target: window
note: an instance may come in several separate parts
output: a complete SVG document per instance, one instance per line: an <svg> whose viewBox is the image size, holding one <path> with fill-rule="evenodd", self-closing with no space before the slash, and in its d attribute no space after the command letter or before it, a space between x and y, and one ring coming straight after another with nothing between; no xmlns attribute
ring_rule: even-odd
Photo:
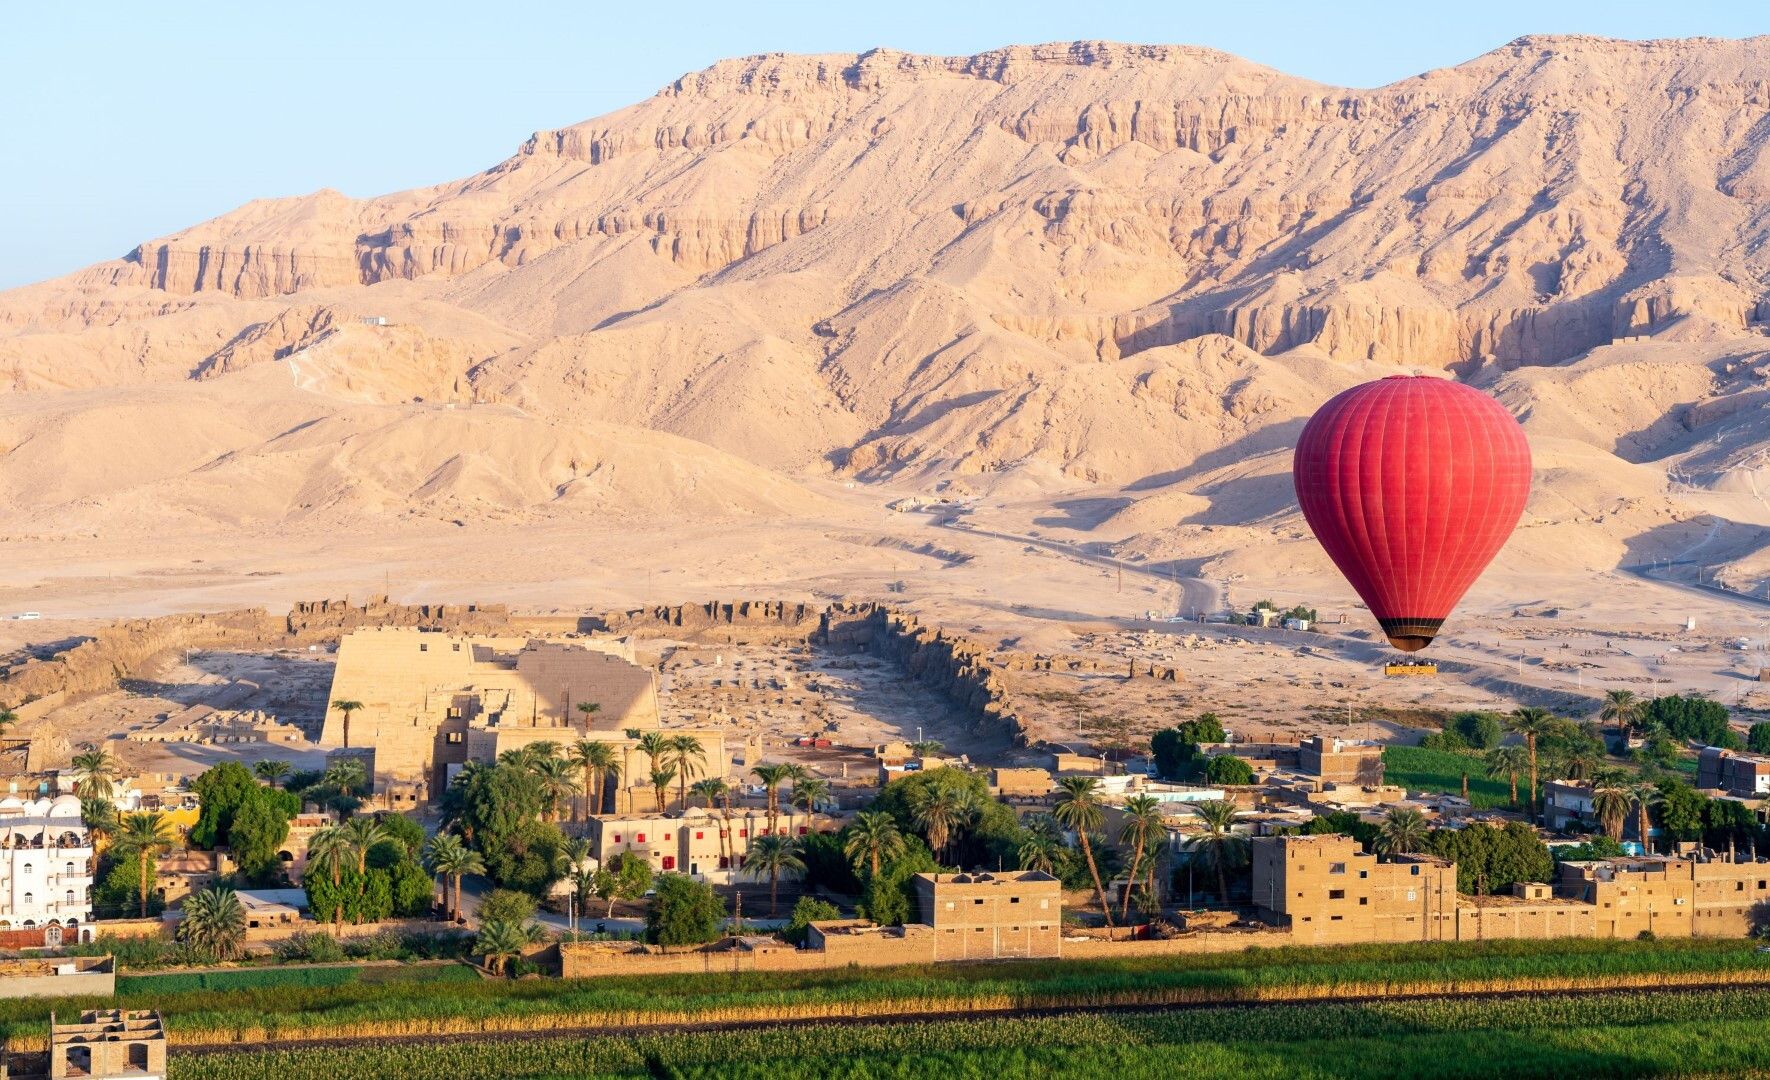
<svg viewBox="0 0 1770 1080"><path fill-rule="evenodd" d="M1048 899L1041 899L1040 904L1041 909L1048 909L1049 903Z"/></svg>
<svg viewBox="0 0 1770 1080"><path fill-rule="evenodd" d="M452 651L457 652L461 651L461 647L460 643L452 643Z"/></svg>
<svg viewBox="0 0 1770 1080"><path fill-rule="evenodd" d="M985 901L981 898L977 898L973 900L974 906L982 906Z"/></svg>
<svg viewBox="0 0 1770 1080"><path fill-rule="evenodd" d="M674 870L676 861L674 856L666 855L662 857L662 869L666 871Z"/></svg>
<svg viewBox="0 0 1770 1080"><path fill-rule="evenodd" d="M23 869L23 873L27 875L32 873L33 867L32 863L25 863Z"/></svg>
<svg viewBox="0 0 1770 1080"><path fill-rule="evenodd" d="M803 836L808 834L808 826L798 826L798 834Z"/></svg>
<svg viewBox="0 0 1770 1080"><path fill-rule="evenodd" d="M739 838L747 838L749 834L747 828L739 829Z"/></svg>
<svg viewBox="0 0 1770 1080"><path fill-rule="evenodd" d="M1337 862L1331 863L1328 870L1329 874L1346 874L1346 864Z"/></svg>
<svg viewBox="0 0 1770 1080"><path fill-rule="evenodd" d="M1339 915L1333 915L1330 917L1330 921L1343 921L1343 916Z"/></svg>
<svg viewBox="0 0 1770 1080"><path fill-rule="evenodd" d="M75 867L73 862L66 862L64 873L71 875L75 873Z"/></svg>
<svg viewBox="0 0 1770 1080"><path fill-rule="evenodd" d="M66 903L71 905L76 903L76 898L74 890L67 890L65 900Z"/></svg>
<svg viewBox="0 0 1770 1080"><path fill-rule="evenodd" d="M695 840L700 840L704 838L704 834L701 830L697 830L694 835Z"/></svg>
<svg viewBox="0 0 1770 1080"><path fill-rule="evenodd" d="M1344 889L1330 889L1328 895L1330 900L1340 900L1344 899L1346 894Z"/></svg>
<svg viewBox="0 0 1770 1080"><path fill-rule="evenodd" d="M1359 901L1359 906L1368 906L1368 897L1360 897L1358 903Z"/></svg>
<svg viewBox="0 0 1770 1080"><path fill-rule="evenodd" d="M1416 898L1416 891L1411 889L1407 890L1406 897L1407 901L1414 901Z"/></svg>
<svg viewBox="0 0 1770 1080"><path fill-rule="evenodd" d="M646 842L646 833L638 833L636 836L635 841L642 844Z"/></svg>
<svg viewBox="0 0 1770 1080"><path fill-rule="evenodd" d="M672 837L671 833L665 833L663 837L663 841L667 842L671 841Z"/></svg>
<svg viewBox="0 0 1770 1080"><path fill-rule="evenodd" d="M1361 870L1359 873L1359 877L1362 879L1368 878L1368 870Z"/></svg>
<svg viewBox="0 0 1770 1080"><path fill-rule="evenodd" d="M1417 864L1410 867L1410 873L1414 876L1419 876L1420 868Z"/></svg>
<svg viewBox="0 0 1770 1080"><path fill-rule="evenodd" d="M621 834L613 834L613 843L618 844L622 842L622 838Z"/></svg>
<svg viewBox="0 0 1770 1080"><path fill-rule="evenodd" d="M946 910L954 910L955 906L954 902L948 901L945 905Z"/></svg>
<svg viewBox="0 0 1770 1080"><path fill-rule="evenodd" d="M1010 904L1018 904L1021 902L1021 898L1017 896L1010 898Z"/></svg>
<svg viewBox="0 0 1770 1080"><path fill-rule="evenodd" d="M1742 881L1737 881L1735 884L1736 891L1744 891L1745 887L1745 883Z"/></svg>
<svg viewBox="0 0 1770 1080"><path fill-rule="evenodd" d="M428 652L428 643L420 643L419 648L420 652Z"/></svg>
<svg viewBox="0 0 1770 1080"><path fill-rule="evenodd" d="M464 741L464 733L457 731L446 732L446 741L448 744L459 745Z"/></svg>
<svg viewBox="0 0 1770 1080"><path fill-rule="evenodd" d="M26 892L23 897L23 903L28 906L32 904L34 900L33 894L29 892Z"/></svg>

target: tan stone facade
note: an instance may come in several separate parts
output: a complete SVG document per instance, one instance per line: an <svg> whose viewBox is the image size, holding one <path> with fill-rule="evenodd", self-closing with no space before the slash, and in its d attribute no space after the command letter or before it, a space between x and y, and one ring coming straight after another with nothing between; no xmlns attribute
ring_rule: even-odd
<svg viewBox="0 0 1770 1080"><path fill-rule="evenodd" d="M409 628L383 628L355 631L341 639L329 701L352 700L363 704L348 716L348 746L374 749L376 786L394 781L421 782L431 794L445 787L453 767L471 760L494 760L499 753L535 741L575 742L578 738L615 736L627 729L652 729L660 726L653 673L633 662L629 644L616 639L537 640L462 635ZM326 746L346 746L346 713L329 708L319 742ZM598 706L588 718L578 707L586 703Z"/></svg>
<svg viewBox="0 0 1770 1080"><path fill-rule="evenodd" d="M696 806L685 811L660 814L610 814L593 817L587 824L592 856L600 864L620 853L635 853L646 859L655 872L679 872L716 884L728 884L738 879L744 859L754 839L768 833L768 817L761 807L734 807L729 821L718 808L712 811ZM823 813L813 815L783 807L774 824L780 834L798 839L813 832L841 828L844 818Z"/></svg>
<svg viewBox="0 0 1770 1080"><path fill-rule="evenodd" d="M1576 937L1635 938L1648 931L1657 937L1743 937L1770 921L1770 861L1649 857L1562 865L1556 883L1521 883L1511 896L1467 897L1457 895L1455 864L1427 856L1402 856L1386 863L1365 852L1349 837L1330 835L1257 838L1253 843L1254 899L1267 920L1289 931L1297 944Z"/></svg>
<svg viewBox="0 0 1770 1080"><path fill-rule="evenodd" d="M933 955L935 960L1052 957L1058 956L1061 948L1061 883L1053 876L1035 871L1011 871L998 873L918 874L914 880L923 921L934 929Z"/></svg>
<svg viewBox="0 0 1770 1080"><path fill-rule="evenodd" d="M1318 735L1302 741L1298 751L1298 766L1300 771L1327 781L1371 787L1381 786L1383 777L1382 746L1374 744L1354 742Z"/></svg>
<svg viewBox="0 0 1770 1080"><path fill-rule="evenodd" d="M1396 862L1381 862L1345 835L1265 837L1253 841L1253 897L1270 921L1289 929L1297 944L1324 944L1378 941L1441 940L1454 938L1457 906L1456 873L1453 863L1427 856L1403 856Z"/></svg>
<svg viewBox="0 0 1770 1080"><path fill-rule="evenodd" d="M48 1075L54 1080L77 1077L98 1078L132 1077L153 1080L166 1075L166 1037L159 1013L150 1011L102 1010L82 1013L76 1023L58 1023L52 1014Z"/></svg>

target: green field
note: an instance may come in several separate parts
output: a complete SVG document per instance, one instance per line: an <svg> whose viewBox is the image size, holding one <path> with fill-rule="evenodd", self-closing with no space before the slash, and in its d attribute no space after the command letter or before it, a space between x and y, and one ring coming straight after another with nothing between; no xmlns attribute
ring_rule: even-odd
<svg viewBox="0 0 1770 1080"><path fill-rule="evenodd" d="M1770 987L1770 958L1747 941L1714 939L1619 942L1573 939L1550 941L1270 948L1211 955L1089 961L1043 961L881 969L624 978L453 981L434 974L459 968L370 967L375 976L335 985L268 985L181 989L166 981L125 984L116 997L0 1000L0 1037L17 1038L22 1048L42 1039L50 1011L119 1006L162 1010L175 1047L306 1039L493 1032L552 1032L564 1028L609 1027L624 1033L648 1025L703 1022L756 1023L781 1020L902 1016L926 1018L1031 1008L1125 1006L1466 992L1471 990L1622 989L1681 983Z"/></svg>
<svg viewBox="0 0 1770 1080"><path fill-rule="evenodd" d="M667 1034L311 1049L173 1058L172 1080L405 1080L555 1077L752 1077L763 1080L833 1077L1011 1077L1025 1076L1329 1078L1374 1077L1486 1080L1497 1077L1741 1076L1770 1070L1770 990L1619 994L1553 998L1447 999L1352 1005L1315 1004L919 1023Z"/></svg>
<svg viewBox="0 0 1770 1080"><path fill-rule="evenodd" d="M272 967L119 976L116 984L119 993L131 998L151 999L174 993L210 990L218 991L286 987L334 987L361 983L384 984L392 982L477 982L481 979L474 969L461 963L418 965L331 965Z"/></svg>
<svg viewBox="0 0 1770 1080"><path fill-rule="evenodd" d="M1510 784L1505 778L1489 779L1486 775L1486 765L1479 756L1417 747L1389 746L1383 752L1385 782L1414 791L1439 792L1460 794L1463 774L1468 772L1471 803L1481 808L1510 806ZM1526 800L1529 786L1528 776L1520 775L1519 800Z"/></svg>

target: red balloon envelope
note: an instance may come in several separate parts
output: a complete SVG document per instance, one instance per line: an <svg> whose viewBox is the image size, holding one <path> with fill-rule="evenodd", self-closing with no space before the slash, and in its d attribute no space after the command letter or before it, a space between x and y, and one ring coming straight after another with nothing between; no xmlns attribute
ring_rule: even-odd
<svg viewBox="0 0 1770 1080"><path fill-rule="evenodd" d="M1411 653L1430 643L1453 608L1502 546L1520 518L1529 493L1532 463L1522 428L1495 399L1459 383L1433 377L1393 376L1349 389L1326 403L1306 424L1296 448L1293 476L1300 507L1322 546L1374 614L1392 645Z"/></svg>

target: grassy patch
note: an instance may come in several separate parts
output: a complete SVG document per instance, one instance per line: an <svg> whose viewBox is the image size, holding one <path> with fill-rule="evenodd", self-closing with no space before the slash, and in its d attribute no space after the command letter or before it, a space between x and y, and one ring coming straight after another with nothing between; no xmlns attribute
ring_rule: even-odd
<svg viewBox="0 0 1770 1080"><path fill-rule="evenodd" d="M1383 753L1385 782L1403 787L1408 790L1460 794L1463 774L1468 773L1471 802L1477 807L1510 807L1510 784L1505 778L1488 779L1485 763L1479 755L1404 746L1388 746ZM1520 776L1520 800L1527 798L1528 776Z"/></svg>

